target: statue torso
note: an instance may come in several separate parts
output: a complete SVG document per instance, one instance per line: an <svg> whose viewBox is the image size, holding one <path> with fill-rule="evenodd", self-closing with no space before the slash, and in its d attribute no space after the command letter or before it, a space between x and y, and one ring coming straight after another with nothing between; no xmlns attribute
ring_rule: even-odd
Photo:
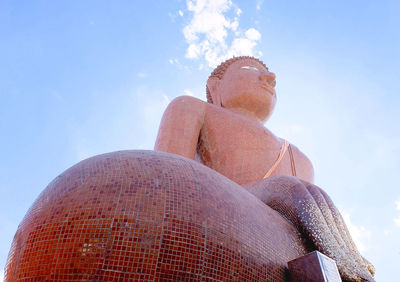
<svg viewBox="0 0 400 282"><path fill-rule="evenodd" d="M282 140L274 135L261 124L246 117L228 110L213 105L209 105L206 110L204 121L200 134L197 153L203 163L207 166L226 176L232 180L242 185L254 182L261 180L277 159L282 145ZM272 175L285 174L291 175L290 159L286 153L281 162Z"/></svg>

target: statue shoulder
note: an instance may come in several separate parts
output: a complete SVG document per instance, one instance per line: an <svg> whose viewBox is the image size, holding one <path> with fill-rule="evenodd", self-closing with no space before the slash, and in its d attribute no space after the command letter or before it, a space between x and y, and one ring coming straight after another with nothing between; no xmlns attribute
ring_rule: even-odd
<svg viewBox="0 0 400 282"><path fill-rule="evenodd" d="M186 112L190 112L197 113L203 111L204 111L205 108L207 103L197 98L190 96L179 96L172 100L168 106L168 108L181 109L185 111Z"/></svg>
<svg viewBox="0 0 400 282"><path fill-rule="evenodd" d="M167 107L164 113L164 117L171 120L174 120L174 123L177 122L187 125L191 123L198 122L203 122L206 106L207 103L201 100L191 96L179 96L172 100Z"/></svg>
<svg viewBox="0 0 400 282"><path fill-rule="evenodd" d="M182 96L174 99L168 106L163 115L160 125L154 149L160 151L177 154L192 159L194 159L201 127L203 126L206 103L196 98L189 96Z"/></svg>
<svg viewBox="0 0 400 282"><path fill-rule="evenodd" d="M291 148L292 148L295 165L296 173L297 176L311 183L315 182L314 181L314 169L312 164L309 158L293 144L290 144Z"/></svg>
<svg viewBox="0 0 400 282"><path fill-rule="evenodd" d="M179 96L171 101L164 113L162 121L162 125L167 123L170 127L174 127L179 126L186 129L193 127L201 128L204 118L205 111L207 103L201 100L191 96Z"/></svg>

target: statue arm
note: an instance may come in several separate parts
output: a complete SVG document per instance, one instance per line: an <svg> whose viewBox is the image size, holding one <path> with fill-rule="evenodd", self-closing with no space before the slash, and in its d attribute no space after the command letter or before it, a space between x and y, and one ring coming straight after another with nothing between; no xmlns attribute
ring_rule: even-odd
<svg viewBox="0 0 400 282"><path fill-rule="evenodd" d="M203 125L206 103L196 98L188 96L181 96L174 99L168 106L163 115L159 129L154 149L160 151L176 154L192 159L194 159L200 132Z"/></svg>
<svg viewBox="0 0 400 282"><path fill-rule="evenodd" d="M314 169L312 164L308 157L303 153L295 146L291 144L293 151L294 158L296 171L296 176L310 183L314 183Z"/></svg>

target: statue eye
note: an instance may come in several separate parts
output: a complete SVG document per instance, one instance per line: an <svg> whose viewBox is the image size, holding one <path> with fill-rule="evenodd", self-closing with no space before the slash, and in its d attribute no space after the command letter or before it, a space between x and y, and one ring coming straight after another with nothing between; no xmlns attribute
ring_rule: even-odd
<svg viewBox="0 0 400 282"><path fill-rule="evenodd" d="M259 69L253 66L245 65L247 66L242 66L241 69L246 69L255 71L259 72Z"/></svg>

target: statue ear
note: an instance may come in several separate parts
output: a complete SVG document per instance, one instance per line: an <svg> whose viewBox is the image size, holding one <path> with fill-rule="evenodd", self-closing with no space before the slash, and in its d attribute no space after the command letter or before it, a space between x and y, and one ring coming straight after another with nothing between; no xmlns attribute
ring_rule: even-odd
<svg viewBox="0 0 400 282"><path fill-rule="evenodd" d="M219 91L219 86L220 80L215 78L211 79L208 79L207 84L207 86L210 92L213 102L214 105L218 106L222 106L221 99Z"/></svg>

